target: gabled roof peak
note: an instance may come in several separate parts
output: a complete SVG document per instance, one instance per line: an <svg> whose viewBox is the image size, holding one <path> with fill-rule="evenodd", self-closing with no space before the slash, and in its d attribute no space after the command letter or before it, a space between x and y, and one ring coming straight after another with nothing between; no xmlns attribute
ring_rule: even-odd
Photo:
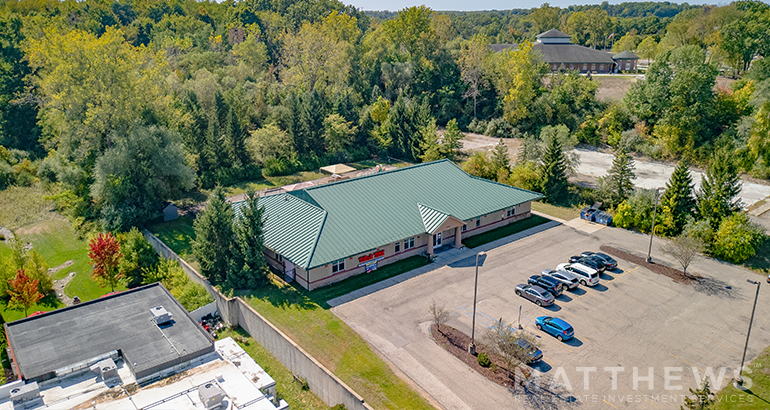
<svg viewBox="0 0 770 410"><path fill-rule="evenodd" d="M551 29L547 31L540 34L535 37L539 39L542 38L570 38L570 36L556 29Z"/></svg>

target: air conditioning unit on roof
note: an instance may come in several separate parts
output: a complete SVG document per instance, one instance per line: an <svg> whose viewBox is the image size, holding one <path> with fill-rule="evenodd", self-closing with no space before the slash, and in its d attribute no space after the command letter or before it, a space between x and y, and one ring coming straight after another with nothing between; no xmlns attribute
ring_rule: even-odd
<svg viewBox="0 0 770 410"><path fill-rule="evenodd" d="M163 306L158 306L150 309L154 322L158 325L162 325L171 322L173 315L166 310Z"/></svg>

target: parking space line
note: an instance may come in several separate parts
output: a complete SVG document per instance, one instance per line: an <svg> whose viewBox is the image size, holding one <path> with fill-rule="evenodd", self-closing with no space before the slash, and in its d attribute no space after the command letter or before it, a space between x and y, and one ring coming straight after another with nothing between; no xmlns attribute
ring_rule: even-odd
<svg viewBox="0 0 770 410"><path fill-rule="evenodd" d="M602 331L606 331L600 327L597 326L598 329Z"/></svg>
<svg viewBox="0 0 770 410"><path fill-rule="evenodd" d="M741 352L731 347L729 347L718 342L712 339L705 337L709 340L721 346L732 350L736 352L737 353L741 353Z"/></svg>
<svg viewBox="0 0 770 410"><path fill-rule="evenodd" d="M616 409L618 409L618 408L605 400L602 401Z"/></svg>
<svg viewBox="0 0 770 410"><path fill-rule="evenodd" d="M696 367L702 371L704 371L704 372L706 371L698 366L694 365L691 363L670 353L669 352L670 356L671 356L675 358L684 362L692 367Z"/></svg>

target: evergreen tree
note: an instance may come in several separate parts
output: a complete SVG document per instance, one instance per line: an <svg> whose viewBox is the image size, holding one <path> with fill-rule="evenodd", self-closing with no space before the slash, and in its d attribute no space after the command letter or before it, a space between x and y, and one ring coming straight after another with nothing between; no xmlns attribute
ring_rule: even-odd
<svg viewBox="0 0 770 410"><path fill-rule="evenodd" d="M248 162L245 146L245 133L241 126L240 122L232 107L229 107L227 113L225 121L225 129L223 147L227 157L230 160L228 164L233 174L237 179L237 174L240 174L245 166Z"/></svg>
<svg viewBox="0 0 770 410"><path fill-rule="evenodd" d="M599 193L601 198L608 204L612 206L617 206L628 198L633 191L634 187L632 181L635 177L634 172L634 159L626 152L625 148L621 146L614 157L612 166L607 175L599 180Z"/></svg>
<svg viewBox="0 0 770 410"><path fill-rule="evenodd" d="M320 156L324 153L324 120L326 116L324 104L321 98L317 92L313 91L304 96L299 113L300 128L301 130L300 134L303 139L304 154L307 155L313 153Z"/></svg>
<svg viewBox="0 0 770 410"><path fill-rule="evenodd" d="M231 265L232 256L233 226L233 212L231 206L227 203L222 188L218 187L210 201L194 222L195 238L192 244L193 254L201 266L201 272L214 285L224 284L227 279L227 272Z"/></svg>
<svg viewBox="0 0 770 410"><path fill-rule="evenodd" d="M266 266L263 251L263 217L264 208L258 205L258 196L253 192L247 192L245 200L240 208L233 227L235 234L236 250L234 260L234 266L228 271L227 282L228 286L235 289L256 287L265 281L264 273Z"/></svg>
<svg viewBox="0 0 770 410"><path fill-rule="evenodd" d="M456 160L463 146L461 141L464 137L464 135L460 130L457 124L457 119L452 119L447 123L445 132L444 133L442 143L444 151L445 157L451 160Z"/></svg>
<svg viewBox="0 0 770 410"><path fill-rule="evenodd" d="M684 228L687 222L687 218L692 212L696 205L693 193L694 186L687 162L684 160L680 161L666 185L666 189L661 199L661 213L664 222L662 226L665 234L673 236L679 235Z"/></svg>
<svg viewBox="0 0 770 410"><path fill-rule="evenodd" d="M742 187L738 172L738 168L731 151L728 147L724 147L714 152L706 173L697 194L697 202L698 214L701 219L711 219L713 229L717 228L722 219L739 210L740 199L736 198Z"/></svg>
<svg viewBox="0 0 770 410"><path fill-rule="evenodd" d="M566 199L568 192L568 183L566 173L567 168L566 161L560 140L557 138L550 138L543 157L540 172L541 178L540 185L541 191L546 197L546 201L553 203L559 203Z"/></svg>
<svg viewBox="0 0 770 410"><path fill-rule="evenodd" d="M507 173L505 179L507 179L507 176L510 172L510 163L509 150L502 137L499 141L495 146L492 152L491 167L491 172L493 176L498 177L501 173Z"/></svg>
<svg viewBox="0 0 770 410"><path fill-rule="evenodd" d="M703 410L709 408L707 407L715 401L710 398L711 392L708 377L706 377L701 385L699 389L694 390L689 388L690 393L694 396L693 398L685 397L683 406L680 406L681 410Z"/></svg>

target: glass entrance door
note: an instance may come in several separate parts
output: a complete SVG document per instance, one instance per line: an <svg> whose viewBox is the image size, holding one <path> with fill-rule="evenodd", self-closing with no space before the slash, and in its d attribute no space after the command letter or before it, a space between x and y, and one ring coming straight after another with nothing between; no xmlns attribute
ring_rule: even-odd
<svg viewBox="0 0 770 410"><path fill-rule="evenodd" d="M438 234L433 235L433 247L434 249L442 246L442 233L440 232L436 233Z"/></svg>

